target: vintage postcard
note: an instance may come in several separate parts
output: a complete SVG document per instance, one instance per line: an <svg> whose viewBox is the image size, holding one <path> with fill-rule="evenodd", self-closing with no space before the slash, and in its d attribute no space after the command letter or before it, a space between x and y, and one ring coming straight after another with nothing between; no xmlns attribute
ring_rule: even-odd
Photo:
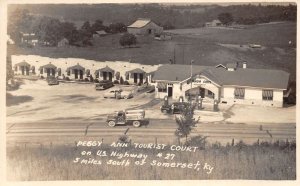
<svg viewBox="0 0 300 186"><path fill-rule="evenodd" d="M3 9L7 19L1 40L4 44L5 78L3 93L5 97L4 132L5 184L39 182L43 184L54 184L48 181L72 181L79 185L83 181L95 181L99 182L111 180L158 181L193 180L192 184L205 179L211 185L215 181L253 181L257 184L269 183L260 181L277 181L274 185L299 183L297 179L296 152L296 90L297 70L296 66L297 42L297 2L264 1L258 2L150 2L118 2L78 1L73 3L59 2L25 2L6 1Z"/></svg>

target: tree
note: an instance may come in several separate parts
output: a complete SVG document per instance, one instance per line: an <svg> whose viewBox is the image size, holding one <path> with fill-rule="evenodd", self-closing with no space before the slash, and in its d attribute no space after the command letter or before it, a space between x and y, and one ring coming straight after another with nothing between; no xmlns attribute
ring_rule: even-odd
<svg viewBox="0 0 300 186"><path fill-rule="evenodd" d="M58 19L54 19L49 17L42 17L44 18L40 19L39 23L35 29L35 31L40 41L42 41L46 42L50 44L50 46L57 46L57 43L63 38L63 34L61 32L61 23Z"/></svg>
<svg viewBox="0 0 300 186"><path fill-rule="evenodd" d="M227 25L231 24L233 22L233 18L231 14L229 13L222 13L218 15L218 19L223 23L221 24Z"/></svg>
<svg viewBox="0 0 300 186"><path fill-rule="evenodd" d="M110 24L108 27L107 26L105 30L107 33L111 33L113 34L118 33L122 33L127 31L127 28L125 24L123 23L114 23Z"/></svg>
<svg viewBox="0 0 300 186"><path fill-rule="evenodd" d="M181 110L181 115L177 116L175 116L175 120L178 127L176 131L175 130L175 135L179 137L179 138L184 137L185 137L187 143L188 134L189 135L192 129L192 128L196 123L194 119L193 118L193 114L195 107L195 106L190 103L189 104L189 105Z"/></svg>
<svg viewBox="0 0 300 186"><path fill-rule="evenodd" d="M132 34L126 33L120 38L119 42L121 45L122 46L127 46L131 47L129 46L134 45L137 43L136 37Z"/></svg>
<svg viewBox="0 0 300 186"><path fill-rule="evenodd" d="M105 29L105 26L103 25L103 21L98 19L98 20L95 21L95 22L91 27L92 32L103 30Z"/></svg>
<svg viewBox="0 0 300 186"><path fill-rule="evenodd" d="M64 38L68 39L68 40L70 44L74 43L79 40L78 36L78 32L76 28L74 23L68 22L64 22L62 23L61 24L60 29L60 33Z"/></svg>
<svg viewBox="0 0 300 186"><path fill-rule="evenodd" d="M10 37L16 44L20 44L21 42L21 32L31 32L32 30L33 25L34 21L35 21L33 16L28 13L30 12L26 9L16 9L15 11L11 12L9 12L8 19L7 32Z"/></svg>
<svg viewBox="0 0 300 186"><path fill-rule="evenodd" d="M90 38L92 35L92 28L89 22L90 21L86 21L86 23L85 21L81 28L81 33L85 36Z"/></svg>

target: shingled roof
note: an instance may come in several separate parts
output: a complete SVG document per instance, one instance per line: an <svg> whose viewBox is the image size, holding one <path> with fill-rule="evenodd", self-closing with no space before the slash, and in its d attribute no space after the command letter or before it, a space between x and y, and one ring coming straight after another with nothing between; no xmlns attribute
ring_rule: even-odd
<svg viewBox="0 0 300 186"><path fill-rule="evenodd" d="M132 28L141 28L145 26L151 22L151 20L149 19L144 19L140 18L137 20L132 24L127 27Z"/></svg>
<svg viewBox="0 0 300 186"><path fill-rule="evenodd" d="M160 66L154 74L153 79L154 80L177 81L179 82L185 80L190 77L191 74L190 69L191 71L190 65L171 64L167 64ZM210 67L206 66L193 65L193 74L195 74L199 73L205 69Z"/></svg>
<svg viewBox="0 0 300 186"><path fill-rule="evenodd" d="M218 68L209 68L200 73L210 79L216 83L220 85L226 85L243 86L254 87L267 88L286 89L288 84L289 78L289 73L286 72L281 70L262 69L242 68L238 68L234 71L227 71L226 69Z"/></svg>
<svg viewBox="0 0 300 186"><path fill-rule="evenodd" d="M222 68L218 68L210 66L203 66L193 65L193 75L199 74L204 76L208 78L217 84L221 86L225 85L230 86L230 85L237 86L256 87L263 88L286 89L288 84L289 78L289 73L281 70L262 69L242 68L238 68L234 71L227 71L227 69ZM161 81L175 81L179 82L189 78L190 76L190 65L174 65L167 64L159 67L154 76L152 80Z"/></svg>

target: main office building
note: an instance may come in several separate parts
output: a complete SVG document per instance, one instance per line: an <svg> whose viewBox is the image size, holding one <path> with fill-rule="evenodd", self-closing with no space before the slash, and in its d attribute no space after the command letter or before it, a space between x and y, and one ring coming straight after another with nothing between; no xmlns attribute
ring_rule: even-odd
<svg viewBox="0 0 300 186"><path fill-rule="evenodd" d="M246 62L240 65L237 63L231 63L225 65L221 64L214 66L208 66L168 64L160 66L152 77L152 81L155 86L155 94L156 98L163 98L167 96L175 100L181 97L186 99L197 96L203 98L203 101L214 101L222 104L236 104L259 105L278 107L283 107L283 98L288 86L289 78L290 74L282 70L260 69L247 68Z"/></svg>

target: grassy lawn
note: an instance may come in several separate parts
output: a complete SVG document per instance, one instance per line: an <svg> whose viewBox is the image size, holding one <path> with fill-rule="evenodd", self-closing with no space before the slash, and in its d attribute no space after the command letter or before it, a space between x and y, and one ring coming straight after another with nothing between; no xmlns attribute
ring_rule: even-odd
<svg viewBox="0 0 300 186"><path fill-rule="evenodd" d="M196 152L187 152L171 151L175 154L175 158L171 160L158 159L157 154L162 151L163 154L170 153L169 150L135 149L134 147L118 148L113 149L107 144L97 148L86 148L71 146L38 146L34 147L26 146L12 146L7 148L7 170L8 180L16 181L55 180L110 180L123 179L146 180L176 180L193 179L197 180L208 179L240 179L263 180L292 180L296 179L296 154L295 143L277 142L273 144L263 143L265 144L247 146L240 142L234 146L221 146L217 143ZM105 163L108 159L112 159L121 161L126 158L118 159L115 157L102 157L95 155L96 149L106 150L109 154L114 150L119 152L140 153L147 154L146 164L139 166L134 165L133 161L138 160L128 158L132 162L127 166L119 166L109 165ZM150 165L151 160L158 160L162 162L172 162L193 163L198 161L203 164L207 163L215 168L210 174L203 170L186 169L166 167L159 167ZM73 163L76 157L82 157L80 155L83 150L92 150L92 155L83 158L94 158L103 162L101 165L89 165L77 163Z"/></svg>
<svg viewBox="0 0 300 186"><path fill-rule="evenodd" d="M210 28L182 29L170 31L175 33L171 41L157 41L148 37L138 36L138 47L128 48L124 48L120 47L119 42L120 35L118 34L98 38L93 41L94 45L90 47L81 48L75 47L67 47L63 48L49 47L21 48L11 47L9 53L16 54L29 54L57 58L82 58L100 61L128 61L145 64L158 64L169 63L169 60L175 58L175 62L179 64L188 64L193 59L197 65L214 65L222 63L226 63L240 61L244 60L248 62L248 67L253 68L272 68L285 70L291 73L291 78L295 80L296 68L296 23L286 22L286 23L263 25L259 25L251 26L246 29L238 30L234 30ZM237 48L230 48L219 45L220 43L224 44L245 45L252 43L263 45L264 49L244 50L240 50Z"/></svg>

